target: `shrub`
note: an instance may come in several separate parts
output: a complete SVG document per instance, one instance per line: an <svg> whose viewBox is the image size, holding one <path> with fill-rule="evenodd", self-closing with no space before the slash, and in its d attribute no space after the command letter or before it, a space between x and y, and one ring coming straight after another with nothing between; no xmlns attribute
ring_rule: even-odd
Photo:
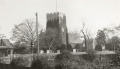
<svg viewBox="0 0 120 69"><path fill-rule="evenodd" d="M99 68L104 69L111 69L111 60L109 59L110 55L98 55L96 59L94 60L93 65L95 69L101 69Z"/></svg>
<svg viewBox="0 0 120 69"><path fill-rule="evenodd" d="M42 56L35 56L32 62L31 67L33 69L53 69L53 67L51 65L49 60L48 62L48 56L44 55L45 56L40 55Z"/></svg>
<svg viewBox="0 0 120 69"><path fill-rule="evenodd" d="M118 54L115 54L109 57L111 60L111 64L114 66L119 66L120 68L120 54L116 53Z"/></svg>
<svg viewBox="0 0 120 69"><path fill-rule="evenodd" d="M33 61L31 67L33 69L43 69L43 65L41 60L37 59Z"/></svg>
<svg viewBox="0 0 120 69"><path fill-rule="evenodd" d="M65 50L60 54L58 54L55 58L55 59L56 64L55 69L61 68L59 69L70 69L69 66L72 56L67 50Z"/></svg>
<svg viewBox="0 0 120 69"><path fill-rule="evenodd" d="M29 65L28 64L31 62L27 59L29 58L20 57L16 57L18 58L15 58L12 60L10 64L13 66L21 66L25 67Z"/></svg>
<svg viewBox="0 0 120 69"><path fill-rule="evenodd" d="M96 58L95 51L93 50L89 50L88 49L87 54L83 54L82 57L83 59L89 62L94 62L92 61Z"/></svg>
<svg viewBox="0 0 120 69"><path fill-rule="evenodd" d="M83 53L82 58L88 62L93 62L94 58L95 60L95 55L91 54L84 54Z"/></svg>
<svg viewBox="0 0 120 69"><path fill-rule="evenodd" d="M67 50L63 52L55 57L55 60L56 64L55 69L81 69L81 66L84 65L84 61L77 55L78 56L73 55L68 51Z"/></svg>
<svg viewBox="0 0 120 69"><path fill-rule="evenodd" d="M102 46L100 45L96 45L95 50L100 51L102 51Z"/></svg>

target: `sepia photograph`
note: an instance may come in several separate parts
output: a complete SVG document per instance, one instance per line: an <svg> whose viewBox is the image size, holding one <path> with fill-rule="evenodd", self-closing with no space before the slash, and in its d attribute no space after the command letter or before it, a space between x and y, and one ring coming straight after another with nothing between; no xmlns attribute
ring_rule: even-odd
<svg viewBox="0 0 120 69"><path fill-rule="evenodd" d="M120 0L0 0L0 69L120 69Z"/></svg>

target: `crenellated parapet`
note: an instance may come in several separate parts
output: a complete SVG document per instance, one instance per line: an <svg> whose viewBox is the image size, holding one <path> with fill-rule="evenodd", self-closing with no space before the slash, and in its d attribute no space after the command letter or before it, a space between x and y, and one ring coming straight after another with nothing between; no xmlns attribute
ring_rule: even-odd
<svg viewBox="0 0 120 69"><path fill-rule="evenodd" d="M57 12L53 13L49 13L47 14L47 18L48 22L50 20L61 19L59 18L65 19L66 18L65 14Z"/></svg>

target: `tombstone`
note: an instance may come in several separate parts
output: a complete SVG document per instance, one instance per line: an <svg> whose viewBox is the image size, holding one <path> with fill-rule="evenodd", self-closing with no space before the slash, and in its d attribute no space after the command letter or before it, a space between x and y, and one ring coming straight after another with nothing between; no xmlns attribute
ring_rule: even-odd
<svg viewBox="0 0 120 69"><path fill-rule="evenodd" d="M47 49L47 53L50 53L49 49L48 51Z"/></svg>
<svg viewBox="0 0 120 69"><path fill-rule="evenodd" d="M60 54L60 50L57 50L57 54Z"/></svg>
<svg viewBox="0 0 120 69"><path fill-rule="evenodd" d="M40 50L40 54L43 54L45 52L42 50Z"/></svg>
<svg viewBox="0 0 120 69"><path fill-rule="evenodd" d="M47 50L47 54L50 53L52 53L52 50Z"/></svg>
<svg viewBox="0 0 120 69"><path fill-rule="evenodd" d="M103 45L102 48L102 50L105 50L105 45Z"/></svg>
<svg viewBox="0 0 120 69"><path fill-rule="evenodd" d="M73 49L73 53L76 53L78 51L75 49Z"/></svg>

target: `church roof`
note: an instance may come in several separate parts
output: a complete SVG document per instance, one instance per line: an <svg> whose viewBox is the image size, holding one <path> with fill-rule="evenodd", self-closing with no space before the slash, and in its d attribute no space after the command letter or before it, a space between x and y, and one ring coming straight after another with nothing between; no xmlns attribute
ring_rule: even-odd
<svg viewBox="0 0 120 69"><path fill-rule="evenodd" d="M0 39L0 49L11 48L13 48L11 43L10 43L9 39Z"/></svg>

